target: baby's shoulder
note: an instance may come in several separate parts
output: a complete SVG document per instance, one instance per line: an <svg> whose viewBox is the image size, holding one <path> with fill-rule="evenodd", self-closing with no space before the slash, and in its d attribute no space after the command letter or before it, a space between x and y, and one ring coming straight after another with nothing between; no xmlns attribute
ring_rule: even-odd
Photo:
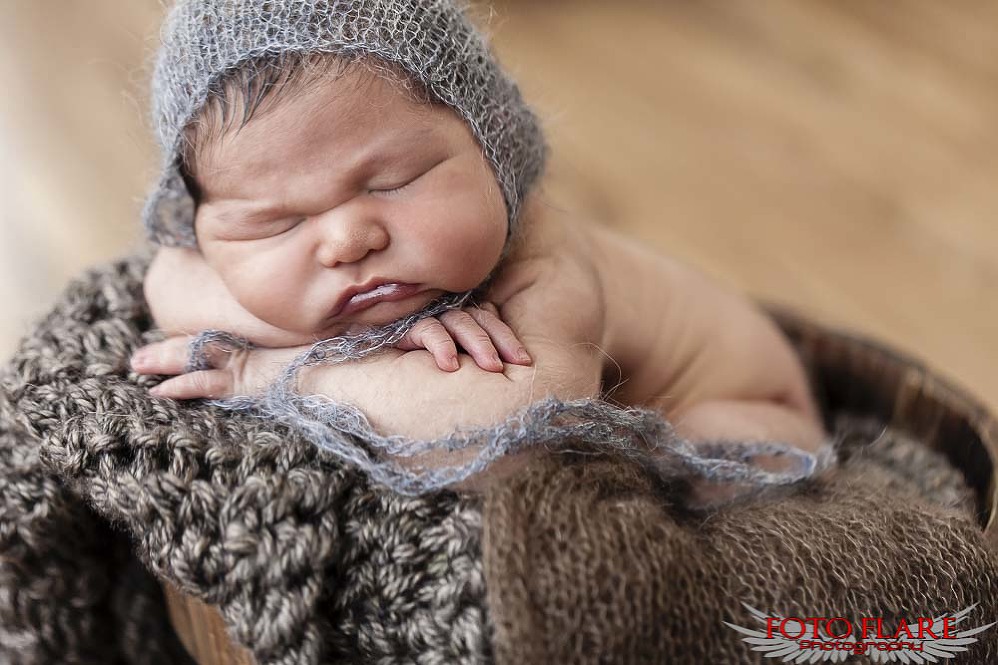
<svg viewBox="0 0 998 665"><path fill-rule="evenodd" d="M563 343L598 342L602 338L604 309L601 284L586 243L559 219L549 219L547 231L531 251L515 255L501 268L489 292L489 298L499 307L504 320L523 336L535 336Z"/></svg>

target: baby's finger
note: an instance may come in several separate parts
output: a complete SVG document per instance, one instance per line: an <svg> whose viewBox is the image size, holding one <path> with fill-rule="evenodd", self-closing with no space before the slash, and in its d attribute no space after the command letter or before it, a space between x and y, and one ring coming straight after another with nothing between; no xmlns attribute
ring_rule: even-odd
<svg viewBox="0 0 998 665"><path fill-rule="evenodd" d="M502 372L503 368L502 362L490 337L469 313L459 310L451 310L440 315L440 321L450 334L475 361L478 366L488 371Z"/></svg>
<svg viewBox="0 0 998 665"><path fill-rule="evenodd" d="M487 308L492 303L487 303L479 307L472 307L465 310L491 338L492 342L502 358L511 363L523 365L530 365L532 360L524 345L509 326L499 317L494 305Z"/></svg>
<svg viewBox="0 0 998 665"><path fill-rule="evenodd" d="M223 399L233 395L231 372L224 370L204 370L181 375L169 379L150 389L150 394L156 397L170 398L180 400L207 398L208 399Z"/></svg>
<svg viewBox="0 0 998 665"><path fill-rule="evenodd" d="M489 301L477 302L469 308L472 309L479 309L487 311L498 316L499 314L497 306L493 302Z"/></svg>
<svg viewBox="0 0 998 665"><path fill-rule="evenodd" d="M130 362L132 369L139 374L156 374L169 375L182 374L185 370L189 352L187 347L192 337L186 336L176 336L141 347L135 351L131 357Z"/></svg>
<svg viewBox="0 0 998 665"><path fill-rule="evenodd" d="M415 324L403 339L404 345L400 341L399 348L424 348L432 354L439 368L445 371L456 371L460 367L457 357L457 349L454 341L440 321L434 318L426 318Z"/></svg>

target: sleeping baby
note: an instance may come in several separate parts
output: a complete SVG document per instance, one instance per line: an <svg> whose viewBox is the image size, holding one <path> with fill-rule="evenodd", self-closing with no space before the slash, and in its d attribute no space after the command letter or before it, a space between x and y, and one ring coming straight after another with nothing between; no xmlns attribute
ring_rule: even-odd
<svg viewBox="0 0 998 665"><path fill-rule="evenodd" d="M145 210L146 224L160 246L146 276L145 291L151 314L168 338L135 351L131 364L138 373L169 375L152 393L168 399L220 398L263 392L290 361L319 341L338 337L390 339L391 345L354 362L304 367L295 389L357 406L379 433L429 441L461 428L492 426L541 398L597 398L657 410L692 442L782 442L810 452L822 448L826 438L800 362L774 324L752 304L669 257L546 203L539 188L545 146L535 118L461 10L449 1L264 2L249 0L189 0L178 3L167 20L154 83L157 128L165 156L163 175ZM250 348L210 348L210 367L188 372L190 336L208 329L223 330L252 342ZM505 460L466 484L472 489L514 470L518 461ZM438 452L442 464L458 453Z"/></svg>

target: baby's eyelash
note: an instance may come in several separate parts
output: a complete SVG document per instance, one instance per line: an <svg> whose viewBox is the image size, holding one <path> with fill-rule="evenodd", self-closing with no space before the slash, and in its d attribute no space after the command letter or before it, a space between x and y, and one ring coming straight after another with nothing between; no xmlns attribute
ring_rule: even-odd
<svg viewBox="0 0 998 665"><path fill-rule="evenodd" d="M379 189L372 189L366 190L370 193L375 193L387 195L392 195L400 192L408 188L416 182L434 170L442 164L448 161L448 157L444 156L437 160L427 167L425 167L414 176L406 182L395 187Z"/></svg>
<svg viewBox="0 0 998 665"><path fill-rule="evenodd" d="M422 174L402 184L395 187L369 190L370 193L387 194L389 195L397 193L404 190L414 183Z"/></svg>

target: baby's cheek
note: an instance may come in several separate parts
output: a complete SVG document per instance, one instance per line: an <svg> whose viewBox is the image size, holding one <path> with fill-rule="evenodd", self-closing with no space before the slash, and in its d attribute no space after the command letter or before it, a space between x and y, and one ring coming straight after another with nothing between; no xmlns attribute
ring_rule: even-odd
<svg viewBox="0 0 998 665"><path fill-rule="evenodd" d="M473 231L469 233L453 234L442 241L433 245L432 250L435 256L434 272L444 282L441 287L453 292L459 292L472 289L480 285L497 264L502 248L502 239L496 240L488 237L480 231Z"/></svg>
<svg viewBox="0 0 998 665"><path fill-rule="evenodd" d="M426 230L427 254L434 258L435 269L450 282L448 290L461 291L477 287L497 264L505 244L507 223L504 209L499 213L483 204L481 193L451 199L454 205L436 216L437 226Z"/></svg>
<svg viewBox="0 0 998 665"><path fill-rule="evenodd" d="M303 319L303 304L307 297L297 265L293 262L274 262L270 256L252 256L240 262L227 282L230 290L239 303L251 314L272 326L291 331L307 328L307 323Z"/></svg>

